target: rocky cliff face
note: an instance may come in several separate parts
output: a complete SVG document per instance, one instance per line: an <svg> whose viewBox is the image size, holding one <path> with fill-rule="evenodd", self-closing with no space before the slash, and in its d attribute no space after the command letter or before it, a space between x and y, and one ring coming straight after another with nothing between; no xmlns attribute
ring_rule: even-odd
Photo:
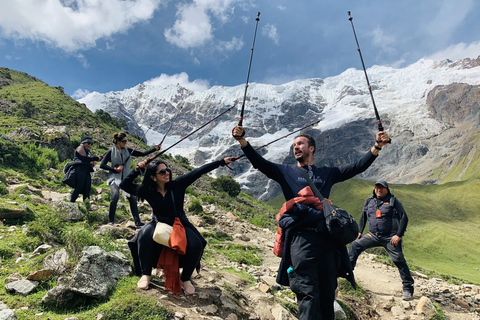
<svg viewBox="0 0 480 320"><path fill-rule="evenodd" d="M393 139L393 143L382 150L380 158L361 176L367 179L383 178L395 183L430 183L438 181L442 177L432 173L441 166L445 172L477 144L470 144L467 151L465 141L472 141L479 129L479 106L478 102L480 79L477 60L464 59L458 62L422 60L404 69L397 69L375 66L367 71L372 84L375 100L384 126ZM321 120L319 124L306 129L317 141L315 165L342 165L356 160L373 145L377 129L371 100L362 71L350 69L332 78L299 80L281 85L250 84L245 105L244 125L249 142L255 147L259 147L313 122ZM194 92L180 86L157 87L147 84L141 84L133 88L118 92L104 94L92 93L80 101L93 111L100 108L113 115L127 120L130 132L136 133L139 127L145 133L150 144L158 143L168 129L172 127L164 144L164 149L201 126L205 127L170 150L174 154L185 156L196 166L221 157L242 155L241 150L230 134L231 130L237 123L245 86L227 87L216 86L201 92ZM246 190L265 200L273 197L279 193L278 187L252 168L245 158L233 164L233 173L227 169L221 170L216 174L233 174ZM260 150L268 160L283 163L295 163L290 148L294 135ZM237 106L211 123L208 122L231 106Z"/></svg>

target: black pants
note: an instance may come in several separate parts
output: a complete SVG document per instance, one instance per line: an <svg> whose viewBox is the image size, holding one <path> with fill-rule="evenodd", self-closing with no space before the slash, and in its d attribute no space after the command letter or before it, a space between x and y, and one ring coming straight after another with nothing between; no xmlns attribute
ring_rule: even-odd
<svg viewBox="0 0 480 320"><path fill-rule="evenodd" d="M119 186L114 182L113 182L109 185L111 194L111 199L109 209L109 222L113 223L115 219L115 216L117 204L119 199L120 191ZM141 221L139 217L139 213L137 203L136 197L131 195L127 197L127 198L129 202L132 215L134 219L135 224L138 225L142 222Z"/></svg>
<svg viewBox="0 0 480 320"><path fill-rule="evenodd" d="M404 291L411 292L413 295L414 289L414 282L402 251L402 242L400 241L397 246L393 246L390 242L392 237L378 237L369 233L366 234L352 243L349 251L349 256L353 269L355 266L359 255L368 248L379 247L384 247L387 251L392 261L397 267L399 271Z"/></svg>
<svg viewBox="0 0 480 320"><path fill-rule="evenodd" d="M290 248L291 260L293 271L288 274L291 290L296 294L299 311L299 320L334 320L334 310L335 290L337 286L337 262L338 258L337 251L331 244L328 238L325 236L313 231L294 231Z"/></svg>
<svg viewBox="0 0 480 320"><path fill-rule="evenodd" d="M76 186L73 192L72 192L70 201L74 203L81 193L83 196L83 202L90 197L91 187L91 175L90 173L91 167L86 165L77 165L75 169L76 171Z"/></svg>
<svg viewBox="0 0 480 320"><path fill-rule="evenodd" d="M152 268L156 268L157 262L162 250L163 246L153 241L153 233L155 229L156 222L151 222L146 225L139 231L137 243L138 249L138 254L142 275L151 275ZM202 241L194 231L187 227L185 227L187 242L187 246L185 255L180 255L179 262L179 266L183 268L181 276L181 281L189 281L203 254L203 246Z"/></svg>

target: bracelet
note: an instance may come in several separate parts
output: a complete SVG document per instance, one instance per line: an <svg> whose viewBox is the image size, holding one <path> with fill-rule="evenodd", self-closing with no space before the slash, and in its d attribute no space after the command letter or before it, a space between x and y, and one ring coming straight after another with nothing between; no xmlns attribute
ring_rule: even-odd
<svg viewBox="0 0 480 320"><path fill-rule="evenodd" d="M382 143L382 140L377 140L374 142L378 143Z"/></svg>
<svg viewBox="0 0 480 320"><path fill-rule="evenodd" d="M382 148L376 145L374 145L374 148L377 150L382 150Z"/></svg>

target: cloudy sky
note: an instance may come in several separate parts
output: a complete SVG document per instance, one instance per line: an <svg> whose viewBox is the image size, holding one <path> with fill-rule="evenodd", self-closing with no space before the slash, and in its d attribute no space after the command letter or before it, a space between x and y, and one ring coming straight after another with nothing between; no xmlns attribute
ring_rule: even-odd
<svg viewBox="0 0 480 320"><path fill-rule="evenodd" d="M216 85L234 86L245 83L248 69L257 13L261 12L259 22L249 82L279 84L302 78L323 78L336 75L351 67L362 69L347 11L351 11L362 54L367 68L375 64L396 67L404 67L422 58L446 59L475 58L480 54L480 36L477 17L480 13L480 0L408 0L396 1L374 0L297 0L106 0L0 0L0 66L28 73L53 86L63 86L66 93L78 99L90 92L119 91L147 81L163 84L179 83L189 88L201 90Z"/></svg>

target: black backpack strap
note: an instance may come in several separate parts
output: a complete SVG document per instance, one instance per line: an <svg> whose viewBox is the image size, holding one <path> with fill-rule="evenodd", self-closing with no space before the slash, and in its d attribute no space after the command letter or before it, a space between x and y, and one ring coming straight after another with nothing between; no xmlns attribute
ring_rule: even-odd
<svg viewBox="0 0 480 320"><path fill-rule="evenodd" d="M321 202L322 200L323 202L324 198L318 189L314 184L312 180L308 177L307 173L301 168L300 167L298 168L303 177L305 178L311 189L317 198L319 198Z"/></svg>
<svg viewBox="0 0 480 320"><path fill-rule="evenodd" d="M173 192L173 189L171 189L171 196L173 204L173 206L175 217L178 217L177 211L176 209L175 200Z"/></svg>

